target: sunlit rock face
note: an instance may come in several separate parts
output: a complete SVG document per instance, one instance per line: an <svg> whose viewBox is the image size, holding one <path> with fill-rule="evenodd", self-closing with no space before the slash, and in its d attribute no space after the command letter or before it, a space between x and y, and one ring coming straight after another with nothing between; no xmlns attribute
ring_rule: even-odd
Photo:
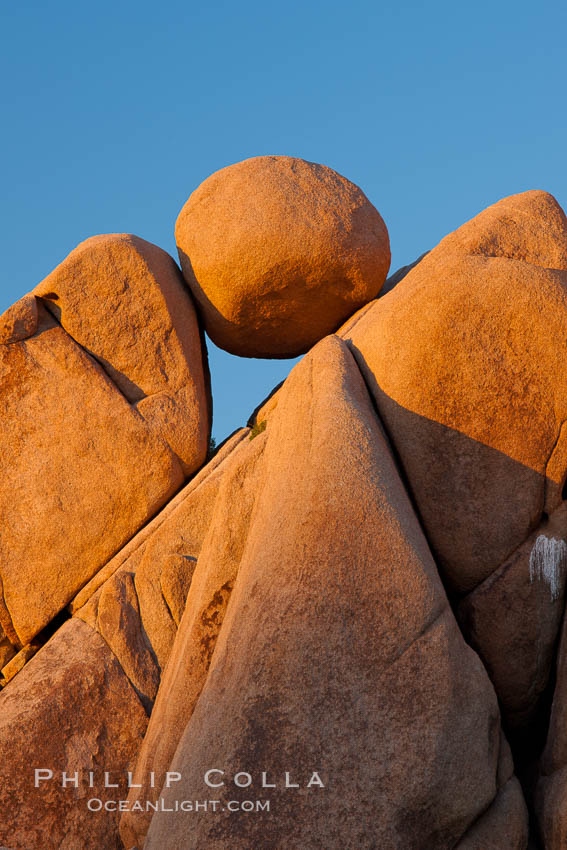
<svg viewBox="0 0 567 850"><path fill-rule="evenodd" d="M447 588L457 603L457 615L464 633L486 665L499 698L518 767L532 802L533 778L547 733L558 636L564 610L567 525L564 490L567 473L567 375L564 367L567 324L567 225L564 213L552 196L543 192L529 192L502 200L450 235L418 262L389 293L348 321L340 334L347 341L366 379L395 450ZM567 759L557 753L554 761L547 755L542 770L551 774L539 784L538 811L547 846L560 847L567 845L567 827L552 811L567 809L567 795L561 778ZM553 702L552 718L564 717L565 686L560 675ZM551 721L546 752L555 751L560 721Z"/></svg>
<svg viewBox="0 0 567 850"><path fill-rule="evenodd" d="M49 275L35 288L34 293L73 339L99 363L117 388L153 430L159 433L178 458L185 475L193 474L203 463L206 456L211 425L209 403L208 371L203 359L206 354L192 298L173 259L157 246L130 234L108 234L90 238L83 242Z"/></svg>
<svg viewBox="0 0 567 850"><path fill-rule="evenodd" d="M158 697L147 738L156 740L161 728L169 731L170 770L183 775L178 788L161 789L169 809L174 798L195 799L209 764L223 768L228 784L215 790L224 807L230 799L249 799L251 789L234 787L227 779L261 761L284 780L269 792L274 811L268 816L206 812L196 822L193 813L155 813L143 847L173 848L290 846L308 848L349 846L405 848L454 847L502 793L511 794L512 823L503 818L506 807L494 818L493 831L519 848L526 834L525 803L501 744L497 703L486 672L460 634L427 545L401 481L358 368L346 345L332 336L316 346L287 379L264 435L266 439L257 497L230 600L202 691L184 731L167 721L183 693L190 693L195 667L182 664L198 640L189 617L180 624L177 676ZM325 789L307 785L318 764ZM219 556L212 549L200 567L213 570ZM164 774L161 759L150 759L145 768ZM295 771L296 789L285 788L285 775ZM140 845L144 836L132 829L130 846Z"/></svg>
<svg viewBox="0 0 567 850"><path fill-rule="evenodd" d="M197 302L208 334L218 346L238 355L250 357L291 357L301 354L326 335L332 332L353 312L376 296L385 281L391 259L388 232L379 213L358 187L328 167L292 157L262 155L217 171L193 192L177 219L176 238L182 270Z"/></svg>
<svg viewBox="0 0 567 850"><path fill-rule="evenodd" d="M529 192L502 200L447 237L425 257L394 288L340 333L349 343L364 374L399 457L428 536L448 586L457 593L468 592L490 575L539 524L544 509L548 514L558 505L567 470L563 424L567 419L567 377L564 341L567 337L567 221L557 202L545 192Z"/></svg>
<svg viewBox="0 0 567 850"><path fill-rule="evenodd" d="M248 442L249 429L241 429L167 505L80 590L65 613L67 620L32 659L0 692L0 750L2 755L0 794L0 841L15 850L67 847L71 850L119 850L122 846L118 831L119 810L88 812L87 799L110 800L128 795L128 770L132 771L142 743L161 675L168 663L198 557L215 514L226 518L226 499L217 507L220 489L226 489L234 464L241 471L240 453L258 455L259 444ZM34 787L34 768L50 769L54 776ZM104 785L106 770L117 789ZM68 785L62 786L62 774L69 777ZM75 789L74 776L78 770L79 782ZM227 528L219 516L218 525Z"/></svg>
<svg viewBox="0 0 567 850"><path fill-rule="evenodd" d="M192 300L172 259L158 247L132 236L117 234L92 238L81 244L29 295L23 298L0 318L0 383L2 432L0 502L3 524L0 549L0 625L16 647L27 644L134 533L164 505L189 475L203 463L207 451L210 420L200 332Z"/></svg>
<svg viewBox="0 0 567 850"><path fill-rule="evenodd" d="M564 614L567 579L567 370L567 223L558 203L544 191L512 196L486 210L391 279L386 294L377 299L390 261L385 225L359 189L329 169L286 157L262 157L219 172L192 196L177 225L186 280L217 284L231 310L228 323L203 301L200 314L221 343L243 354L281 356L313 346L279 390L205 463L210 417L200 321L174 262L149 242L121 235L90 239L1 320L4 488L0 601L1 842L15 850L142 850L378 847L399 850L562 850L567 844L567 649ZM103 766L113 758L126 810L89 821L83 794L26 785L25 766L40 761L57 775ZM222 801L271 798L271 810L175 810L175 799L210 799L212 792Z"/></svg>

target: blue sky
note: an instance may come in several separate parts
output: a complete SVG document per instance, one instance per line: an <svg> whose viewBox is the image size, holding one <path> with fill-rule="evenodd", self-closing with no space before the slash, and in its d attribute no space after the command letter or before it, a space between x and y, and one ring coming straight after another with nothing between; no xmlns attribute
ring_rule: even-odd
<svg viewBox="0 0 567 850"><path fill-rule="evenodd" d="M329 165L360 185L382 214L390 231L393 269L408 262L486 206L504 196L531 188L546 188L567 206L567 82L566 65L567 7L564 3L478 2L474 4L398 2L271 2L207 3L104 1L93 3L35 2L3 4L0 19L2 110L2 260L0 311L33 287L84 238L101 232L134 232L175 254L174 225L178 212L192 190L213 171L250 156L275 153L298 156ZM290 361L252 361L232 357L209 345L215 409L213 431L218 441L244 421L257 403L290 370Z"/></svg>

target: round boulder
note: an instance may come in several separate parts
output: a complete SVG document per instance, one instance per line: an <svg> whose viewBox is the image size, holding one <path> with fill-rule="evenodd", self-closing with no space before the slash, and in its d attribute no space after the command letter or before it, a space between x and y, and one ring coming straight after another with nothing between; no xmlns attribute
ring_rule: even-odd
<svg viewBox="0 0 567 850"><path fill-rule="evenodd" d="M201 184L184 205L176 224L176 239L183 272L199 306L207 332L215 344L233 354L250 357L286 358L302 354L320 339L336 330L345 319L379 293L391 264L388 231L380 215L358 187L328 167L286 156L261 156L219 170Z"/></svg>

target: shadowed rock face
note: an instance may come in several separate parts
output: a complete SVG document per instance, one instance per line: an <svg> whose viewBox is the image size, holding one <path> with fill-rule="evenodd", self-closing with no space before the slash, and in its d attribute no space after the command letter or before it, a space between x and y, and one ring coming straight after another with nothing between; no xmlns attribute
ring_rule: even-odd
<svg viewBox="0 0 567 850"><path fill-rule="evenodd" d="M398 454L429 539L449 587L460 593L470 591L498 567L540 522L542 511L555 508L567 473L567 460L559 433L567 416L567 379L563 341L567 338L567 221L553 198L545 193L530 192L503 200L443 240L391 291L341 332L355 354Z"/></svg>
<svg viewBox="0 0 567 850"><path fill-rule="evenodd" d="M266 156L249 159L214 173L189 197L176 222L176 237L183 274L196 299L208 334L218 346L238 355L252 357L292 357L302 353L326 335L334 331L351 313L376 296L385 280L390 263L389 235L381 216L358 187L325 166L290 157Z"/></svg>
<svg viewBox="0 0 567 850"><path fill-rule="evenodd" d="M536 719L541 698L548 684L565 603L565 584L567 577L567 505L563 505L551 516L488 578L462 600L457 609L458 619L471 645L478 651L486 666L499 697L504 718L511 728L523 735Z"/></svg>
<svg viewBox="0 0 567 850"><path fill-rule="evenodd" d="M348 341L367 381L402 466L406 480L448 589L463 597L457 612L465 634L485 663L501 702L527 790L532 794L536 763L546 732L558 630L563 616L567 530L563 489L567 475L565 339L567 330L567 225L563 211L547 192L529 192L499 202L447 237L378 302L361 310L339 333ZM563 758L549 756L559 736L557 718L563 716L566 690L560 673L557 684L543 770L545 775L538 785L537 805L545 846L559 849L567 844L567 819L558 813L567 809Z"/></svg>
<svg viewBox="0 0 567 850"><path fill-rule="evenodd" d="M107 801L125 794L126 772L131 766L146 729L147 715L113 654L101 637L80 620L74 619L66 623L5 689L0 696L0 751L2 755L2 781L0 785L0 841L17 850L40 848L71 850L89 850L93 848L120 850L117 813L89 812L87 802L92 796ZM53 777L34 788L36 769L53 771ZM118 788L104 788L104 771L109 771L111 782L119 784ZM89 787L89 771L93 771L96 791ZM62 771L71 779L66 788L62 787Z"/></svg>
<svg viewBox="0 0 567 850"><path fill-rule="evenodd" d="M545 850L562 850L567 840L567 655L566 626L564 620L557 663L557 682L554 695L546 745L540 763L539 778L536 788L536 809Z"/></svg>
<svg viewBox="0 0 567 850"><path fill-rule="evenodd" d="M490 806L471 827L465 837L456 845L455 850L505 850L505 848L526 848L532 850L532 846L527 845L528 838L525 811L525 805L519 783L516 777L511 777L506 783L501 786L494 801Z"/></svg>

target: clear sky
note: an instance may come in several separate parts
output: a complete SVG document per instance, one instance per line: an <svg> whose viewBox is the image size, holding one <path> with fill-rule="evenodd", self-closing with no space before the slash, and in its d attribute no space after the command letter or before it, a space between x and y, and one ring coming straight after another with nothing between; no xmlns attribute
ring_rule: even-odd
<svg viewBox="0 0 567 850"><path fill-rule="evenodd" d="M221 167L258 154L288 154L327 164L360 185L385 218L392 244L392 269L408 263L460 224L500 197L531 188L546 188L567 206L567 3L478 0L473 4L450 2L296 2L184 2L32 0L0 5L2 114L2 271L0 287L0 311L33 287L83 239L99 232L133 232L175 254L174 223L182 204L201 181ZM243 422L259 401L289 370L291 361L254 361L231 357L209 344L215 410L213 432L218 441Z"/></svg>

